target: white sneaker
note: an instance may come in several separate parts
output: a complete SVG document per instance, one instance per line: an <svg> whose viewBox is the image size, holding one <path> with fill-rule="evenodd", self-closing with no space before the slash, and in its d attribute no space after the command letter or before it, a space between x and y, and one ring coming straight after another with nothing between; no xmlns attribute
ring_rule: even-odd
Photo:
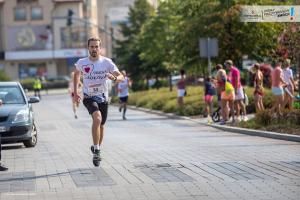
<svg viewBox="0 0 300 200"><path fill-rule="evenodd" d="M240 122L241 121L241 117L240 116L236 118L236 122Z"/></svg>
<svg viewBox="0 0 300 200"><path fill-rule="evenodd" d="M209 115L207 118L207 123L210 124L212 123L212 119Z"/></svg>
<svg viewBox="0 0 300 200"><path fill-rule="evenodd" d="M242 119L244 121L248 121L249 120L247 116L243 116Z"/></svg>

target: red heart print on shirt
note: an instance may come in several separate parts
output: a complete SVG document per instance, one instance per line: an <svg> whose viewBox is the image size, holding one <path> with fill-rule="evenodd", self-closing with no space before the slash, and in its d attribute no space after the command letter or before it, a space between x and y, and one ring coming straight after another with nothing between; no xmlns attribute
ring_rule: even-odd
<svg viewBox="0 0 300 200"><path fill-rule="evenodd" d="M93 71L93 64L89 64L87 65L83 65L83 69L84 73L88 74L92 73L90 72Z"/></svg>

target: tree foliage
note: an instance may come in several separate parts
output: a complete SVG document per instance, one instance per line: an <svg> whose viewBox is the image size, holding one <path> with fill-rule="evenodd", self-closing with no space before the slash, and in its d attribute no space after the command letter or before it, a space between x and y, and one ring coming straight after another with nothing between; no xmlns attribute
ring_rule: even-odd
<svg viewBox="0 0 300 200"><path fill-rule="evenodd" d="M129 8L129 14L128 21L120 24L122 35L123 33L124 39L117 42L117 46L116 50L117 58L116 62L123 68L127 70L131 75L133 80L141 79L145 78L144 75L143 70L140 69L143 64L139 56L142 53L138 46L138 37L141 31L143 25L150 17L150 16L154 14L154 8L145 0L136 0L133 6Z"/></svg>
<svg viewBox="0 0 300 200"><path fill-rule="evenodd" d="M251 59L255 59L261 61L271 57L271 56L278 46L278 38L286 28L287 24L283 23L245 23L240 21L240 15L241 5L275 5L292 4L296 2L295 0L278 1L268 0L174 0L162 1L155 12L146 2L146 0L137 0L134 5L130 10L128 24L122 24L122 32L125 36L125 40L119 42L119 47L117 50L120 63L127 67L131 74L140 78L160 76L164 76L181 68L185 68L189 72L198 75L204 75L206 68L206 60L199 57L199 38L204 37L217 38L219 47L219 56L212 61L216 63L223 62L227 59L232 59L238 66L241 62L243 55L247 55Z"/></svg>

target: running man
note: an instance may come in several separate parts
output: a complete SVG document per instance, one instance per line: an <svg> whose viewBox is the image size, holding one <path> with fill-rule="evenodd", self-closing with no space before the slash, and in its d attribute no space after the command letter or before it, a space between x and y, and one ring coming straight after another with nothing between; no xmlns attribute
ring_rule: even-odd
<svg viewBox="0 0 300 200"><path fill-rule="evenodd" d="M122 114L123 120L125 120L127 119L125 115L126 113L127 107L127 103L129 94L130 80L126 75L126 71L124 70L121 71L121 72L124 77L124 80L122 82L118 83L118 95L120 103L119 111L122 112L122 108L123 110L123 116Z"/></svg>
<svg viewBox="0 0 300 200"><path fill-rule="evenodd" d="M109 79L117 83L123 81L124 79L123 75L119 71L116 65L110 59L100 55L100 50L101 40L98 38L89 38L87 44L89 53L89 57L87 57L80 59L75 63L74 78L74 101L80 102L81 98L78 92L78 85L81 74L83 77L83 103L89 113L92 117L92 129L93 145L91 146L91 150L93 154L93 163L95 166L99 166L101 161L100 152L100 146L102 142L104 133L104 125L106 121L107 117L108 107L108 91L107 80Z"/></svg>

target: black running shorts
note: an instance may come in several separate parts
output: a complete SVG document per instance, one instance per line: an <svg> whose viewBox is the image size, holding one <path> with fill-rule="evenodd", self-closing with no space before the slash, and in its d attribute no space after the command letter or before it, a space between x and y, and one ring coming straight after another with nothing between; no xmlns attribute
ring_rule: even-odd
<svg viewBox="0 0 300 200"><path fill-rule="evenodd" d="M108 109L108 103L106 102L101 103L97 103L96 101L91 98L84 98L83 101L84 106L86 107L90 115L91 115L96 111L100 111L102 118L101 125L104 125L106 121L107 117Z"/></svg>
<svg viewBox="0 0 300 200"><path fill-rule="evenodd" d="M123 103L127 103L128 99L128 96L124 96L126 97L119 97L120 102Z"/></svg>

